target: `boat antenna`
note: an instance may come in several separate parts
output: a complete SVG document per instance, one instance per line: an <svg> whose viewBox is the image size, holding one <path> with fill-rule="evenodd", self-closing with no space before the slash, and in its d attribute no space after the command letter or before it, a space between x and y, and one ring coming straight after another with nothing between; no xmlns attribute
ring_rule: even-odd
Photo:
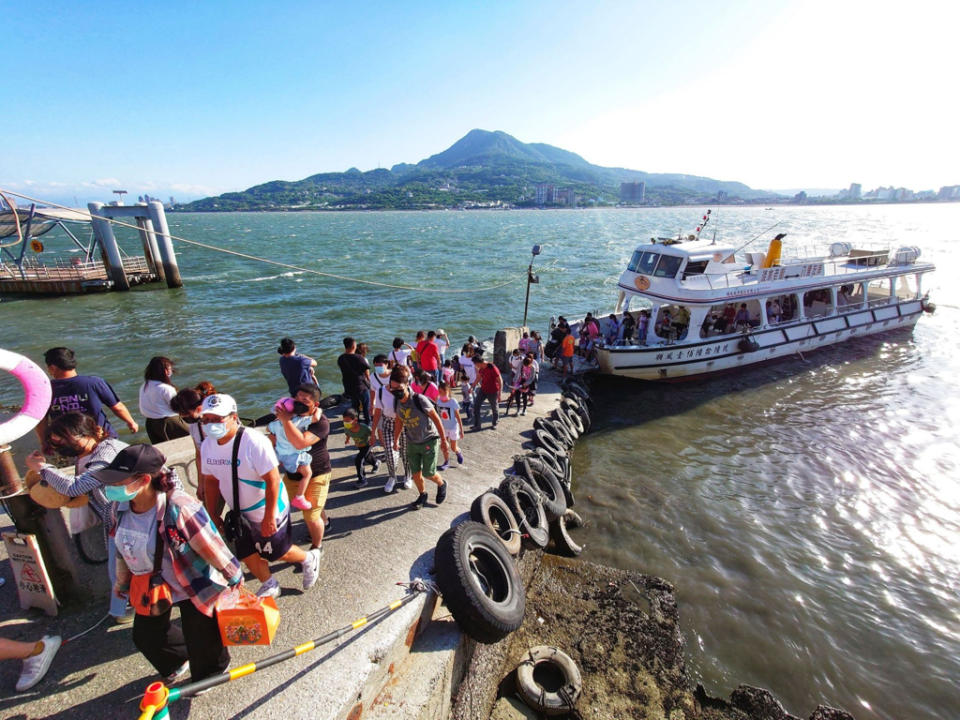
<svg viewBox="0 0 960 720"><path fill-rule="evenodd" d="M699 240L700 234L703 228L708 224L710 218L711 212L709 208L702 217L702 221L700 225L696 228L696 232L697 240Z"/></svg>
<svg viewBox="0 0 960 720"><path fill-rule="evenodd" d="M783 221L779 221L762 231L746 242L732 251L721 259L721 262L732 256L736 253L748 246L761 236L780 225Z"/></svg>

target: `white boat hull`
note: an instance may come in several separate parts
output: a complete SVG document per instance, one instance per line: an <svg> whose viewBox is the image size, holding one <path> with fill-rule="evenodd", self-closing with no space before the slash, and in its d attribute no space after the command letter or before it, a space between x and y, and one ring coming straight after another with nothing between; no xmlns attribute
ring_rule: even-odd
<svg viewBox="0 0 960 720"><path fill-rule="evenodd" d="M700 339L689 339L671 344L631 346L597 347L597 356L601 371L608 374L644 380L667 380L689 378L727 371L840 343L854 337L860 337L915 325L923 311L921 300L911 300L827 317L807 319L752 329L749 334L759 348L746 352L739 346L745 335L740 333Z"/></svg>

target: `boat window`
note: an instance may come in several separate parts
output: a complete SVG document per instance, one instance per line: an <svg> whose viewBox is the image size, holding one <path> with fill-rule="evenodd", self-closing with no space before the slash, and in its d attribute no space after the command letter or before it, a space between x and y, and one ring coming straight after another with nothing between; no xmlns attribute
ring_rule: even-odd
<svg viewBox="0 0 960 720"><path fill-rule="evenodd" d="M648 275L652 275L659 259L659 253L641 250L637 250L632 258L628 269L635 272Z"/></svg>
<svg viewBox="0 0 960 720"><path fill-rule="evenodd" d="M804 311L804 316L809 318L826 316L833 313L833 308L831 292L827 287L806 292L803 297Z"/></svg>
<svg viewBox="0 0 960 720"><path fill-rule="evenodd" d="M905 275L893 279L896 283L896 295L899 300L909 300L919 298L919 289L917 285L917 276L911 276Z"/></svg>
<svg viewBox="0 0 960 720"><path fill-rule="evenodd" d="M692 260L687 263L684 270L683 277L686 278L694 275L703 274L709 261L709 260Z"/></svg>
<svg viewBox="0 0 960 720"><path fill-rule="evenodd" d="M774 325L795 319L796 315L796 295L780 295L767 298L765 302L765 309L767 317L767 321L769 325Z"/></svg>
<svg viewBox="0 0 960 720"><path fill-rule="evenodd" d="M672 278L676 276L682 262L683 258L674 256L662 255L654 273L654 277L663 277Z"/></svg>
<svg viewBox="0 0 960 720"><path fill-rule="evenodd" d="M713 305L705 315L700 327L700 337L704 338L741 332L760 325L761 321L760 302L755 299L742 302L725 303Z"/></svg>
<svg viewBox="0 0 960 720"><path fill-rule="evenodd" d="M872 306L887 304L890 300L890 278L878 278L869 282L867 294L868 304Z"/></svg>

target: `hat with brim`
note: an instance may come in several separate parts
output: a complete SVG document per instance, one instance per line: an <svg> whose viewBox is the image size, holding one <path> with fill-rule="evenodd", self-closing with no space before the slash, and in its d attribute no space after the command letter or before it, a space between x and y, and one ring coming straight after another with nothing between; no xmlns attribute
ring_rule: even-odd
<svg viewBox="0 0 960 720"><path fill-rule="evenodd" d="M220 393L208 396L204 399L201 408L201 415L210 414L224 417L237 412L237 405L234 399L229 395Z"/></svg>
<svg viewBox="0 0 960 720"><path fill-rule="evenodd" d="M129 445L120 451L109 465L104 468L94 471L91 474L104 485L115 485L126 484L130 477L143 474L154 475L164 468L166 459L163 453L158 450L155 446L147 444Z"/></svg>

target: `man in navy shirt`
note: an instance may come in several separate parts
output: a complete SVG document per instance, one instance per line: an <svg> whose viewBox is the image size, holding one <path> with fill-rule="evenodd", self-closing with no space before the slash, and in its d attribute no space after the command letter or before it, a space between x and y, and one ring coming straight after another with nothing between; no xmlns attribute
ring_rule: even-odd
<svg viewBox="0 0 960 720"><path fill-rule="evenodd" d="M280 371L287 382L290 397L294 397L302 384L309 384L319 387L314 370L317 364L316 360L298 353L294 341L290 338L283 338L277 351L281 356L279 360Z"/></svg>
<svg viewBox="0 0 960 720"><path fill-rule="evenodd" d="M108 407L134 434L139 430L138 425L112 388L105 380L97 376L79 375L76 370L75 354L71 349L64 347L56 347L45 352L44 359L48 373L51 377L52 396L50 408L46 417L35 428L42 442L47 423L51 420L70 412L79 412L93 417L99 426L111 437L118 436L105 415L104 406Z"/></svg>

